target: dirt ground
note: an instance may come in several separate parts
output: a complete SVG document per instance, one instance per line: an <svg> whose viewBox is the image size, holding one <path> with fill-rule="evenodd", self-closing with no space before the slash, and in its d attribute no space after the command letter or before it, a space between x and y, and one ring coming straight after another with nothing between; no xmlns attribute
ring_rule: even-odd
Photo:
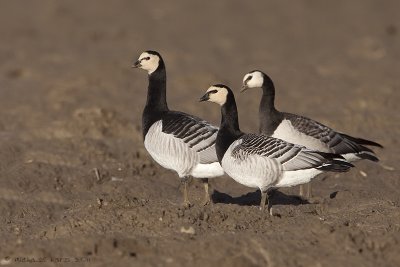
<svg viewBox="0 0 400 267"><path fill-rule="evenodd" d="M399 2L370 0L342 1L217 1L213 4L202 1L50 1L14 1L0 1L0 266L26 266L37 260L36 266L312 266L400 266L400 179L399 175L400 97L400 43ZM171 108L200 116L218 125L221 113L216 105L198 103L199 98L212 83L227 83L238 93L244 73L258 68L270 74L277 87L277 105L278 109L309 116L346 133L380 142L385 148L376 150L381 163L357 162L357 168L346 174L324 174L313 181L314 198L308 203L297 198L298 188L282 189L272 198L274 217L258 210L259 192L244 187L227 177L212 180L214 205L204 207L200 205L203 194L201 183L193 181L189 193L194 206L186 211L179 206L182 200L177 175L155 164L144 149L141 134L141 115L146 96L147 76L144 71L131 69L130 65L141 52L150 49L160 51L166 63L168 78L168 101ZM237 95L241 126L245 132L257 132L260 89Z"/></svg>

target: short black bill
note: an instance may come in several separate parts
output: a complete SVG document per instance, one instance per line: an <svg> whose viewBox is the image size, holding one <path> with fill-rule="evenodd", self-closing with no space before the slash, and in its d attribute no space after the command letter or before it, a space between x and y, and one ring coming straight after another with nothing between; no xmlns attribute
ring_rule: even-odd
<svg viewBox="0 0 400 267"><path fill-rule="evenodd" d="M139 60L137 60L132 66L132 68L137 68L141 67L141 64Z"/></svg>
<svg viewBox="0 0 400 267"><path fill-rule="evenodd" d="M246 91L249 87L246 86L248 85L243 85L241 88L240 92L242 93L242 92Z"/></svg>
<svg viewBox="0 0 400 267"><path fill-rule="evenodd" d="M200 98L199 102L208 101L209 99L209 92L208 92Z"/></svg>

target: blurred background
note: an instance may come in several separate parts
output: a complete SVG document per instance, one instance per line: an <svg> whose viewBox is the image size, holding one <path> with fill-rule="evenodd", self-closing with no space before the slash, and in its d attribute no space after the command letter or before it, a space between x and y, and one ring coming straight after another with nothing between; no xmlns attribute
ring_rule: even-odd
<svg viewBox="0 0 400 267"><path fill-rule="evenodd" d="M50 0L30 1L0 1L0 230L0 263L10 264L19 257L84 257L101 265L116 261L146 265L216 264L234 266L316 265L323 266L350 264L392 266L398 261L399 224L398 138L400 134L399 91L400 51L398 1L355 0L351 1L217 1L213 3L194 1L54 1ZM180 196L176 175L155 165L143 148L141 133L141 115L147 92L147 73L130 67L143 50L157 50L163 57L167 68L168 88L167 95L170 108L199 116L218 125L221 111L214 105L197 102L209 85L224 82L236 92L242 131L254 132L258 131L258 106L261 90L238 94L243 76L251 70L259 69L270 75L276 86L276 106L280 110L308 116L343 132L376 141L386 148L378 152L382 165L361 162L352 173L336 176L330 174L315 183L314 194L320 198L317 204L293 206L293 199L285 196L276 204L283 217L279 219L260 214L254 205L238 206L230 198L253 192L226 177L212 182L226 203L219 203L205 209L197 205L189 211L179 210ZM194 182L192 198L201 199L201 186ZM180 232L181 227L192 227L194 235ZM285 195L297 194L297 189L282 190Z"/></svg>

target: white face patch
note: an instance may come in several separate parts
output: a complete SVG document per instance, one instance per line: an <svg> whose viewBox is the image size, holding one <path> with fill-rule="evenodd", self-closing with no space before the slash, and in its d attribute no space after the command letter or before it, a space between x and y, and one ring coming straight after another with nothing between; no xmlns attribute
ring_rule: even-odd
<svg viewBox="0 0 400 267"><path fill-rule="evenodd" d="M216 103L222 106L223 105L225 104L227 98L228 92L226 88L221 87L211 86L207 91L209 94L209 99L208 101Z"/></svg>
<svg viewBox="0 0 400 267"><path fill-rule="evenodd" d="M147 73L150 74L156 70L158 68L160 59L157 55L150 54L146 52L143 52L140 56L138 60L140 63L140 68L145 70L149 72Z"/></svg>
<svg viewBox="0 0 400 267"><path fill-rule="evenodd" d="M243 85L247 87L248 88L255 88L262 87L264 80L262 73L258 71L254 71L256 72L252 72L245 75L243 79Z"/></svg>

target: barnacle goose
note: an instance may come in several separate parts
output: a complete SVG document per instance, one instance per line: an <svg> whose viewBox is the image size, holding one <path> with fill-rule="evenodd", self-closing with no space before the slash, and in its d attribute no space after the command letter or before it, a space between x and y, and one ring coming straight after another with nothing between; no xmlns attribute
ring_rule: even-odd
<svg viewBox="0 0 400 267"><path fill-rule="evenodd" d="M190 206L187 192L188 180L190 176L197 178L201 178L204 183L205 193L205 199L204 204L210 203L210 197L208 191L208 178L220 176L225 174L219 163L216 155L215 144L218 128L197 117L180 112L169 110L166 99L166 71L164 62L160 54L154 51L145 51L140 56L138 60L131 67L145 69L148 73L148 79L149 81L146 105L143 112L142 119L142 130L145 148L156 162L165 168L176 171L184 184L183 193L183 205L187 207Z"/></svg>
<svg viewBox="0 0 400 267"><path fill-rule="evenodd" d="M347 160L351 162L361 159L366 159L377 162L378 159L373 151L364 145L381 147L383 146L375 142L360 138L353 137L336 131L320 123L309 118L285 112L281 112L276 109L274 104L275 92L275 87L270 77L261 71L256 70L245 74L243 81L242 92L250 88L262 88L263 92L259 108L259 115L260 133L284 140L288 142L304 146L310 149L314 150L342 155ZM311 194L311 187L309 184L308 191L308 198ZM303 195L304 188L300 188L301 195Z"/></svg>
<svg viewBox="0 0 400 267"><path fill-rule="evenodd" d="M344 172L349 170L353 165L345 161L345 159L339 155L310 150L310 149L290 143L280 139L261 134L245 134L239 128L237 108L233 92L225 85L218 84L210 87L200 101L208 101L220 104L222 117L216 141L216 148L218 159L225 172L235 180L240 183L248 187L259 188L262 194L260 208L263 209L268 198L267 191L272 188L289 187L309 182L313 178L324 171L329 171Z"/></svg>

